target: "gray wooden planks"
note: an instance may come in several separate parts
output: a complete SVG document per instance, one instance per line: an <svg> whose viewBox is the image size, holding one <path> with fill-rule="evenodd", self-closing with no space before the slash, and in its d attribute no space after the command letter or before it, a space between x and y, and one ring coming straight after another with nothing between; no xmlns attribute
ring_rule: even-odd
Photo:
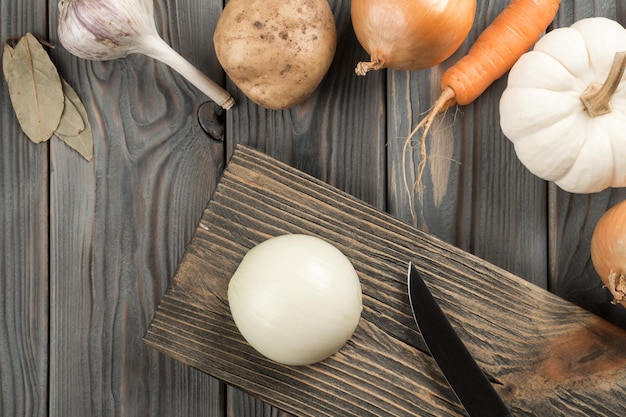
<svg viewBox="0 0 626 417"><path fill-rule="evenodd" d="M48 144L34 145L22 132L12 109L4 76L0 75L0 257L0 362L0 416L45 416L47 412L48 396L47 390L48 376L48 316L49 296L48 273L49 266L48 246L49 195L47 186L49 178ZM38 36L46 36L47 9L39 4L17 0L3 0L0 4L0 39L5 40L8 36L21 35L28 31ZM4 51L4 42L0 51L0 55Z"/></svg>
<svg viewBox="0 0 626 417"><path fill-rule="evenodd" d="M142 341L147 324L182 255L224 164L224 145L211 139L201 130L197 120L197 108L208 99L167 67L146 57L134 55L122 60L95 62L76 59L60 47L55 56L69 82L73 83L89 110L95 141L95 161L87 163L56 139L51 145L50 260L50 416L177 416L214 416L223 414L225 388L221 382L148 349ZM221 82L223 76L209 47L211 33L206 28L214 25L221 9L220 3L203 4L199 2L168 3L156 2L155 13L159 30L166 40L203 70ZM54 23L56 14L53 10L50 17Z"/></svg>
<svg viewBox="0 0 626 417"><path fill-rule="evenodd" d="M12 113L4 79L0 86L0 252L5 256L0 265L0 414L5 415L102 415L112 411L131 414L139 409L150 415L188 415L275 416L283 413L160 355L146 351L138 339L180 259L197 220L224 164L237 143L248 143L415 225L401 181L399 144L439 92L437 77L455 58L430 71L406 73L381 71L362 78L354 76L353 65L366 55L355 40L349 20L349 2L330 1L338 24L339 45L333 67L312 99L303 105L285 112L267 112L250 103L228 84L240 104L227 117L227 145L201 141L207 136L196 127L195 111L205 98L167 68L139 56L111 63L90 63L71 57L59 46L51 53L61 72L85 99L97 132L97 160L88 165L58 141L35 146L22 135ZM419 226L451 243L480 256L626 327L625 310L610 305L588 258L588 247L593 225L607 208L626 197L624 190L612 190L592 196L573 196L535 178L522 168L497 128L497 100L506 82L502 79L476 103L448 113L433 133L437 156L429 168ZM159 29L172 46L217 80L225 82L213 54L211 36L222 2L157 2L154 7ZM1 0L0 31L2 38L30 31L55 42L56 0L48 2ZM555 26L565 26L582 17L604 15L626 24L623 1L563 0ZM468 42L505 6L505 2L480 0L476 23ZM432 179L444 173L450 178L445 187L433 187Z"/></svg>

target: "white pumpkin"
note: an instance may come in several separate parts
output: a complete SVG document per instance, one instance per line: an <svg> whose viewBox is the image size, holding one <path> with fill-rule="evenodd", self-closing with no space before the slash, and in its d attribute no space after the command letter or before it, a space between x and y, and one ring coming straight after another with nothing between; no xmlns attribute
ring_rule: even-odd
<svg viewBox="0 0 626 417"><path fill-rule="evenodd" d="M500 100L500 123L504 135L514 143L516 153L521 162L534 174L545 180L554 182L565 191L576 193L592 193L601 191L609 187L626 187L626 83L619 74L613 78L617 80L615 91L610 96L610 112L593 116L582 103L581 96L593 84L604 84L612 67L616 53L626 51L626 31L619 23L606 18L594 17L580 20L569 27L556 29L546 34L538 41L533 49L522 56L510 71L507 86Z"/></svg>

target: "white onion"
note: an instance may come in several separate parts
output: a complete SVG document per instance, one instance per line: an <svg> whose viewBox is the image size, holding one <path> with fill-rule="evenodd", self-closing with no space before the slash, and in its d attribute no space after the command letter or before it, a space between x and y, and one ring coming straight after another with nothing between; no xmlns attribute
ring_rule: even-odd
<svg viewBox="0 0 626 417"><path fill-rule="evenodd" d="M288 365L306 365L320 361L337 352L352 335L358 324L362 309L361 287L357 273L348 258L333 245L317 237L299 234L290 234L268 239L250 250L244 258L228 284L228 300L234 321L246 341L260 353L273 361Z"/></svg>

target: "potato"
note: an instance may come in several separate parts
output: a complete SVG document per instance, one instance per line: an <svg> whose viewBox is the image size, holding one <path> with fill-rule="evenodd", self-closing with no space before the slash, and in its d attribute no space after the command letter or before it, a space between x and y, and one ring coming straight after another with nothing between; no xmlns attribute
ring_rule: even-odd
<svg viewBox="0 0 626 417"><path fill-rule="evenodd" d="M308 99L323 79L333 59L336 48L336 28L334 18L327 0L229 0L218 20L213 39L218 60L227 74L242 92L255 103L269 109L285 109L301 103Z"/></svg>

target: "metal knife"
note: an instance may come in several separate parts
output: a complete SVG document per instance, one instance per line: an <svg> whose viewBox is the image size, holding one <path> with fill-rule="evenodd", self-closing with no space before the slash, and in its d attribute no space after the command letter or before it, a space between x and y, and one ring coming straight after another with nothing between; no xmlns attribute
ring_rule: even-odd
<svg viewBox="0 0 626 417"><path fill-rule="evenodd" d="M432 356L441 370L445 378L468 413L470 417L508 417L512 415L487 378L456 333L419 274L413 263L409 263L408 280L408 289L410 305L417 325Z"/></svg>

